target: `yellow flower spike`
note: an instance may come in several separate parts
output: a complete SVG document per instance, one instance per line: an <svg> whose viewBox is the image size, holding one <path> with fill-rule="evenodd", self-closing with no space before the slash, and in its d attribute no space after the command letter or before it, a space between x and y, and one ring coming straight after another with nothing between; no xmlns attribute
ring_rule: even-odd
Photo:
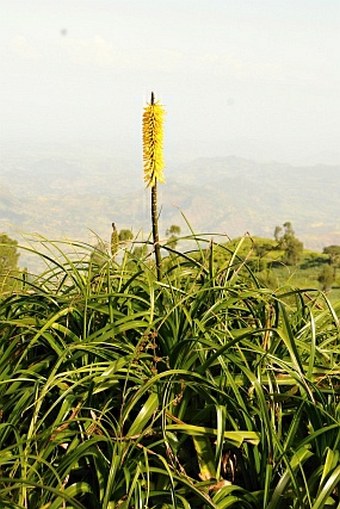
<svg viewBox="0 0 340 509"><path fill-rule="evenodd" d="M153 95L152 93L151 102L144 108L143 119L143 151L144 173L144 180L146 183L147 187L154 187L157 181L164 182L163 169L164 169L163 148L163 123L165 111L162 105L157 102L153 103Z"/></svg>

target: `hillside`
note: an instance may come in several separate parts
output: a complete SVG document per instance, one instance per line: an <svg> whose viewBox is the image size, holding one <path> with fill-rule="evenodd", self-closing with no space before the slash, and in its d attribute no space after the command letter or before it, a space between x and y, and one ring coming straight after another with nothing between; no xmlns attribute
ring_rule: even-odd
<svg viewBox="0 0 340 509"><path fill-rule="evenodd" d="M293 222L298 235L308 247L321 250L323 246L340 243L340 205L337 194L340 167L336 166L317 165L308 167L299 167L276 163L260 163L232 156L223 158L197 159L181 165L168 164L166 171L166 185L160 187L161 226L164 231L172 223L184 225L180 212L184 213L196 232L221 232L233 237L249 231L252 235L271 237L275 226L289 220ZM101 153L71 153L62 152L33 156L28 154L2 157L0 164L0 227L1 231L36 232L51 237L68 237L88 240L90 229L105 237L109 235L111 222L115 221L121 227L131 228L136 232L142 229L147 232L149 228L148 208L149 196L143 185L141 164L118 159Z"/></svg>
<svg viewBox="0 0 340 509"><path fill-rule="evenodd" d="M246 236L242 238L236 238L226 243L221 246L217 246L215 250L215 258L218 263L223 265L224 260L230 259L230 253L236 252L241 260L246 260L247 268L251 270L261 282L275 290L292 287L305 289L308 288L326 290L332 300L338 300L340 296L340 283L339 262L338 256L333 265L331 257L327 254L318 252L308 249L301 249L297 263L290 264L286 262L284 248L280 246L278 242L273 239ZM331 272L332 276L329 276L328 284L323 284L322 279L322 274L326 270Z"/></svg>

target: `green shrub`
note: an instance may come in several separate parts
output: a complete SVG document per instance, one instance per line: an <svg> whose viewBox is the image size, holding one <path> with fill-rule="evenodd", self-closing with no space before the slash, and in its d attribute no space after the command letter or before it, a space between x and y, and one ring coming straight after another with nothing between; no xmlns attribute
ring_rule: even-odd
<svg viewBox="0 0 340 509"><path fill-rule="evenodd" d="M339 345L338 305L332 307L326 296L315 290L288 290L278 293L259 282L238 252L237 246L225 262L215 263L215 251L227 249L202 237L193 239L194 249L167 257L161 281L157 281L154 265L149 260L137 259L132 263L128 251L119 262L103 252L100 265L93 273L92 247L75 243L73 257L54 244L59 254L42 255L47 265L46 272L29 279L28 287L0 300L0 497L1 507L28 509L84 508L88 509L169 508L318 508L339 507L340 454Z"/></svg>

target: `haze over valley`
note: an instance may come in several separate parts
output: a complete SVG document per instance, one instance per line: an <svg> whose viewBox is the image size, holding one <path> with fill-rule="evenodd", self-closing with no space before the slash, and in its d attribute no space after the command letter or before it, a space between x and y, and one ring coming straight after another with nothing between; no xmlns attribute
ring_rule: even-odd
<svg viewBox="0 0 340 509"><path fill-rule="evenodd" d="M272 237L275 226L291 220L297 234L307 247L321 250L325 245L340 244L340 204L338 198L338 185L340 165L295 166L276 162L261 162L234 156L222 157L198 158L182 163L172 163L165 170L166 184L159 186L161 211L160 222L162 233L172 224L180 225L184 234L187 230L182 215L183 213L196 233L216 232L233 237L243 235L246 231L253 235ZM1 197L0 202L1 218L0 229L19 239L24 234L38 233L51 239L68 238L93 242L96 233L105 240L109 239L112 220L121 228L129 228L136 234L142 230L147 237L150 228L149 207L149 194L144 187L141 161L115 158L112 153L107 155L104 151L79 151L75 149L66 153L61 150L18 154L9 154L1 159L0 166Z"/></svg>

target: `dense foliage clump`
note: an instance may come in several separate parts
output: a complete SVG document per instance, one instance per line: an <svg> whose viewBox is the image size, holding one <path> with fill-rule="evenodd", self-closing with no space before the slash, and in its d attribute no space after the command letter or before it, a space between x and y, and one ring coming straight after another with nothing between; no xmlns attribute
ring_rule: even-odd
<svg viewBox="0 0 340 509"><path fill-rule="evenodd" d="M180 254L171 243L162 262L162 280L157 280L153 263L147 253L141 258L143 250L107 253L103 247L99 255L86 246L77 244L76 256L66 255L59 248L59 256L43 255L48 267L41 275L28 277L23 287L0 299L0 507L30 509L84 508L88 509L169 508L326 508L339 507L340 458L340 365L338 305L331 305L326 295L316 290L271 289L259 281L240 252L240 245L231 248L202 238L194 238L194 248Z"/></svg>
<svg viewBox="0 0 340 509"><path fill-rule="evenodd" d="M1 233L0 236L0 292L2 293L13 290L17 285L17 279L19 275L18 259L19 259L18 245L17 241L11 238L5 233Z"/></svg>

